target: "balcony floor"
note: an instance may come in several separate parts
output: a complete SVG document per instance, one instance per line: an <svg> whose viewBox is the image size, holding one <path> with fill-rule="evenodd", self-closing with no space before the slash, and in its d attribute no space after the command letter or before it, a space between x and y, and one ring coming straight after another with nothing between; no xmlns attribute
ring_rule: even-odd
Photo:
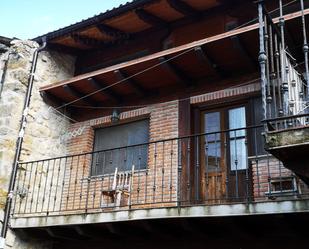
<svg viewBox="0 0 309 249"><path fill-rule="evenodd" d="M86 213L47 216L13 217L11 220L11 227L14 229L29 228L39 228L59 226L66 226L107 223L118 222L147 220L160 219L164 218L169 219L173 218L216 217L239 216L270 214L304 213L309 212L309 199L300 199L296 200L271 201L246 204L231 204L203 206L173 207L167 207L161 208L126 210L107 212L103 212L84 214Z"/></svg>

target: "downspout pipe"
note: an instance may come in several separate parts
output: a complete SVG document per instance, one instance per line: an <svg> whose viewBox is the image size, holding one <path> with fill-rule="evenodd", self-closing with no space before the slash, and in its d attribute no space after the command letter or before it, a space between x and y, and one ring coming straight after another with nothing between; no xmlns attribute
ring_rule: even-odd
<svg viewBox="0 0 309 249"><path fill-rule="evenodd" d="M15 185L18 168L22 147L26 124L27 124L27 118L33 86L34 80L34 74L36 70L38 56L41 51L45 49L47 43L46 38L42 38L42 45L34 51L31 67L30 73L30 77L28 79L28 85L25 99L24 104L22 115L20 122L20 129L16 143L16 149L13 163L12 168L9 185L7 198L4 212L4 216L3 221L0 237L0 249L4 249L5 240L9 226L9 222L12 205L12 200L14 192Z"/></svg>

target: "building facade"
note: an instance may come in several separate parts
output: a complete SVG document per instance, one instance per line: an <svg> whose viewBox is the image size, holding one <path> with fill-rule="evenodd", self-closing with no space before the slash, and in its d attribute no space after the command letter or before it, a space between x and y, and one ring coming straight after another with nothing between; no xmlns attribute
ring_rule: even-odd
<svg viewBox="0 0 309 249"><path fill-rule="evenodd" d="M122 246L119 240L127 242L128 247L172 248L176 247L245 248L306 246L308 235L299 226L299 221L307 221L309 208L308 193L308 117L307 113L308 47L306 42L308 14L308 3L301 1L271 1L255 3L251 1L187 0L136 0L104 13L29 41L12 40L1 56L2 76L0 98L0 180L2 235L4 248L100 248L104 245L113 248Z"/></svg>

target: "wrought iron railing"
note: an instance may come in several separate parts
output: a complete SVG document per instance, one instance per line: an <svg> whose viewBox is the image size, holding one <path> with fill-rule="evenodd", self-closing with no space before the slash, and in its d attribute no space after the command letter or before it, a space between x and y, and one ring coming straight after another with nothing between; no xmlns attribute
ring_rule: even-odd
<svg viewBox="0 0 309 249"><path fill-rule="evenodd" d="M304 113L306 114L301 114L288 116L284 116L276 118L269 119L265 120L266 125L267 123L268 131L293 129L300 128L309 128L309 113Z"/></svg>
<svg viewBox="0 0 309 249"><path fill-rule="evenodd" d="M309 80L308 57L308 50L306 24L304 12L304 0L299 0L300 11L302 12L302 25L301 25L303 37L303 57L297 61L289 48L294 48L287 41L286 37L288 33L285 26L284 11L283 0L277 0L278 5L279 17L277 25L273 20L271 15L267 10L263 1L258 1L259 17L259 21L260 27L259 31L260 41L260 47L259 60L261 68L262 94L264 115L264 119L271 119L273 120L277 118L295 116L308 113L309 104L309 91L308 84ZM307 125L307 119L298 119L298 124ZM276 129L281 127L275 126L270 128Z"/></svg>
<svg viewBox="0 0 309 249"><path fill-rule="evenodd" d="M125 209L142 209L160 207L172 207L188 205L209 205L218 204L245 203L269 200L273 198L295 198L300 197L306 193L303 184L293 173L283 167L282 163L271 156L263 150L262 125L243 128L214 132L169 139L131 146L29 162L20 162L18 172L14 198L13 216L52 215L75 213L108 212Z"/></svg>

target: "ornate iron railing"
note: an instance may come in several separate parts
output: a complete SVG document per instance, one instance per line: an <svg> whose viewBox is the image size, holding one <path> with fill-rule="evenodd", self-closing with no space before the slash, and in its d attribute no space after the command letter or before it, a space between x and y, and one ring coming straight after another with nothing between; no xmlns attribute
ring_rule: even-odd
<svg viewBox="0 0 309 249"><path fill-rule="evenodd" d="M262 125L243 128L200 134L130 146L36 161L19 163L16 187L14 194L14 201L13 216L52 215L58 215L72 213L110 212L115 210L143 208L170 207L189 205L205 205L255 202L260 201L267 201L273 198L299 198L306 194L306 190L300 180L290 171L283 167L282 163L263 150Z"/></svg>
<svg viewBox="0 0 309 249"><path fill-rule="evenodd" d="M259 60L261 68L262 94L264 114L264 119L274 119L286 116L288 117L308 113L309 88L308 87L309 76L308 63L308 48L306 30L306 22L304 14L304 0L299 0L299 4L302 15L303 50L303 60L297 61L290 51L291 47L286 38L288 32L285 27L284 10L284 6L282 0L278 0L279 22L275 24L269 12L267 11L263 1L258 1L259 22L260 26L259 30L260 42L260 47ZM298 122L302 122L302 125L307 125L307 120L299 118ZM275 126L271 128L279 128Z"/></svg>

